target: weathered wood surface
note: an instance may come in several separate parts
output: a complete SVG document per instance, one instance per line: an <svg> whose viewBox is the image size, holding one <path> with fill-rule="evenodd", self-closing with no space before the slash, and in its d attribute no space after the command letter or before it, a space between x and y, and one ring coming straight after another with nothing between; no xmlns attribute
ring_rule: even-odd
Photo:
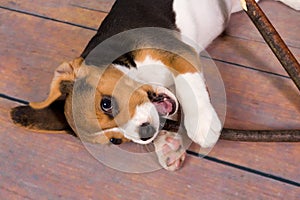
<svg viewBox="0 0 300 200"><path fill-rule="evenodd" d="M226 100L227 110L226 114L225 127L241 129L300 129L300 95L296 87L290 79L270 74L263 73L259 71L236 66L237 65L225 63L221 61L215 61L224 82L226 93ZM222 93L218 94L218 91L214 91L212 96L216 95L216 99ZM208 61L204 58L202 60L204 64ZM224 49L220 49L222 52Z"/></svg>
<svg viewBox="0 0 300 200"><path fill-rule="evenodd" d="M226 35L223 35L218 38L209 46L207 50L209 54L213 59L231 63L238 65L241 67L247 67L254 70L259 70L267 73L268 72L273 73L276 75L288 77L288 75L268 46L264 43L255 41L251 41ZM293 54L298 58L300 58L300 48L289 47Z"/></svg>
<svg viewBox="0 0 300 200"><path fill-rule="evenodd" d="M9 108L16 104L0 99L0 121L1 125L0 144L0 199L7 199L154 199L247 199L251 198L270 199L295 199L300 191L297 187L240 170L195 157L189 155L183 169L174 173L161 170L152 173L140 174L128 174L116 171L101 164L90 155L83 146L81 142L72 136L61 134L56 135L46 134L37 134L13 125L9 118Z"/></svg>
<svg viewBox="0 0 300 200"><path fill-rule="evenodd" d="M111 199L176 199L180 198L197 199L296 199L300 192L298 187L242 170L195 157L189 156L186 164L182 170L171 174L163 170L153 173L138 175L126 174L115 171L99 163L89 155L79 140L68 135L36 134L13 125L8 117L9 109L17 104L0 99L0 199L100 199L104 198ZM37 101L46 97L53 70L63 61L78 56L95 31L80 26L97 28L101 19L106 15L99 10L107 11L113 1L101 0L85 2L71 0L64 3L54 0L30 2L0 0L0 6L29 13L25 14L6 9L0 9L0 71L1 77L0 92L26 100ZM225 126L235 128L263 129L300 128L300 99L299 94L290 79L276 75L286 75L277 61L265 44L261 42L259 34L243 14L239 13L234 16L225 36L218 39L208 49L211 56L218 60L216 63L222 75L226 89L228 105ZM296 143L253 143L220 141L209 155L227 162L243 166L300 183L299 170L299 159L300 146ZM299 60L299 33L291 31L291 26L295 29L299 28L299 13L292 11L281 4L265 1L261 6L267 9L282 34ZM288 16L274 12L270 11L276 9L285 12ZM293 25L284 24L281 20L287 20ZM52 20L39 17L32 14L54 19ZM237 22L248 25L236 26Z"/></svg>
<svg viewBox="0 0 300 200"><path fill-rule="evenodd" d="M80 55L82 50L94 33L93 31L88 30L77 27L51 21L23 14L4 10L1 16L0 37L2 45L0 56L2 61L0 70L3 77L1 83L1 92L10 95L29 100L40 100L46 96L48 92L50 82L54 71L57 66L64 61L69 61ZM8 80L17 80L22 82L14 84Z"/></svg>
<svg viewBox="0 0 300 200"><path fill-rule="evenodd" d="M84 2L77 0L60 1L58 0L34 1L34 6L32 1L12 0L13 1L0 0L0 6L6 8L16 10L20 12L24 12L32 15L37 15L41 17L45 17L51 19L61 21L61 22L70 23L74 25L82 26L96 29L99 25L99 22L103 20L107 13L110 9L112 5L113 1L109 0L100 0L88 2Z"/></svg>
<svg viewBox="0 0 300 200"><path fill-rule="evenodd" d="M7 60L1 67L1 73L5 75L1 84L3 89L3 93L32 101L36 101L41 100L47 96L49 83L54 69L63 61L70 60L79 55L82 50L92 35L93 31L42 19L18 13L7 11L2 11L8 20L3 20L1 28L2 32L7 34L0 35L2 41L6 41L3 45L0 56L2 60ZM300 127L300 113L299 102L300 96L293 84L291 80L270 74L248 69L231 64L225 64L221 62L215 62L219 67L225 86L227 97L227 104L226 127L255 129L259 128L278 129L282 129L287 128L291 129ZM21 76L24 83L10 83L10 80L18 80ZM260 45L260 43L249 41L253 45ZM29 78L25 77L22 73L28 73ZM225 49L221 48L218 50L222 51ZM25 94L21 95L20 90ZM19 31L26 29L28 31ZM12 19L14 23L10 23Z"/></svg>
<svg viewBox="0 0 300 200"><path fill-rule="evenodd" d="M293 10L286 6L281 3L277 2L273 0L262 0L259 4L276 29L288 45L288 46L300 48L300 42L299 37L300 25L299 27L300 22L299 11ZM245 13L240 12L233 15L226 31L226 34L231 36L248 40L254 40L264 42L263 39L256 29L251 21Z"/></svg>
<svg viewBox="0 0 300 200"><path fill-rule="evenodd" d="M208 155L218 159L253 169L258 170L265 173L274 175L290 180L297 182L300 182L299 166L300 160L299 154L300 150L300 145L297 143L259 143L228 141L224 140L220 140ZM198 146L193 143L189 149L194 152L198 152L199 150Z"/></svg>

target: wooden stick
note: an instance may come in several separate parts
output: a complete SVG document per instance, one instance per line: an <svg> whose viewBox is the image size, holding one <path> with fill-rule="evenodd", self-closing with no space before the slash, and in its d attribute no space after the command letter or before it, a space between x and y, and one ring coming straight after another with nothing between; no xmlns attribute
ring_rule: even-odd
<svg viewBox="0 0 300 200"><path fill-rule="evenodd" d="M300 130L241 130L224 128L221 133L220 139L235 141L260 142L300 142ZM179 117L179 121L175 121L161 118L161 127L159 127L163 130L174 132L178 132L180 125L180 119Z"/></svg>
<svg viewBox="0 0 300 200"><path fill-rule="evenodd" d="M295 58L270 22L254 0L241 0L243 8L255 25L280 62L296 85L300 92L300 66ZM220 137L222 139L238 141L261 142L300 142L300 130L242 130L228 129L224 128ZM177 132L179 128L180 124L180 117L175 121L169 120L167 119L161 120L161 129L169 131Z"/></svg>
<svg viewBox="0 0 300 200"><path fill-rule="evenodd" d="M300 131L298 130L244 130L228 129L224 128L220 137L220 139L222 139L236 141L258 142L299 142L300 140Z"/></svg>
<svg viewBox="0 0 300 200"><path fill-rule="evenodd" d="M278 59L289 75L294 82L300 92L300 66L296 59L289 49L273 26L264 13L258 5L255 0L241 0L242 6L244 10L250 18L261 34L266 42L270 47Z"/></svg>

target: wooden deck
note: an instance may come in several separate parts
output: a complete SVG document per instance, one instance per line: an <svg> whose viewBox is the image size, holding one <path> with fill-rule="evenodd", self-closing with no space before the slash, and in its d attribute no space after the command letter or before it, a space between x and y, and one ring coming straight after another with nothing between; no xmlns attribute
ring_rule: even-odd
<svg viewBox="0 0 300 200"><path fill-rule="evenodd" d="M184 167L176 172L168 172L164 170L143 174L129 174L116 171L100 163L89 154L79 140L69 135L37 134L16 126L10 121L9 110L19 104L15 101L0 97L0 199L223 199L299 199L300 193L300 143L257 143L220 141L205 159L197 156L192 146ZM72 59L79 55L112 5L113 0L98 0L85 2L78 0L59 1L55 0L36 1L0 0L0 70L1 74L0 93L21 100L39 101L46 97L53 70L63 61ZM207 50L217 65L224 81L227 97L227 111L225 127L249 129L300 129L300 95L296 88L244 13L239 13L234 15L225 34L217 39ZM300 12L296 12L281 4L270 0L265 0L260 4L299 61L300 59Z"/></svg>

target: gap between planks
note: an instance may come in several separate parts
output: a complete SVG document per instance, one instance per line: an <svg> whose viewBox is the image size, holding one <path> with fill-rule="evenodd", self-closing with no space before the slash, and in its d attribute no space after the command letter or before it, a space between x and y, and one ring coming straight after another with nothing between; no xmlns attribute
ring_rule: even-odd
<svg viewBox="0 0 300 200"><path fill-rule="evenodd" d="M7 11L15 12L31 16L43 19L60 23L78 27L81 28L97 32L97 29L92 27L86 26L76 23L69 22L53 18L38 14L18 9L11 8L2 6L0 6L0 9L9 10ZM240 67L256 71L285 78L292 79L288 76L287 76L272 72L255 68L250 66L242 65L238 63L227 61L220 59L216 58L212 58L212 60L221 62L233 65L237 67ZM87 7L81 6L75 4L71 4L71 6L72 6L84 9L98 12L107 14L109 12L96 9L92 9ZM232 35L226 35L230 38L236 38L248 41L252 41L261 43L266 44L265 42L257 40L251 39L252 40L245 38L239 37ZM300 49L300 48L296 47L296 46L292 48ZM287 45L290 47L292 47L293 46ZM208 58L204 56L203 56L201 57Z"/></svg>
<svg viewBox="0 0 300 200"><path fill-rule="evenodd" d="M37 14L30 12L25 11L11 8L0 6L0 9L2 9L27 15L43 19L60 23L78 27L81 28L97 32L97 29L95 28L90 27L75 23L64 21L49 17ZM289 79L291 79L290 77L286 76L276 73L268 71L262 70L249 66L243 65L233 62L231 62L215 58L211 58L212 60L221 62L233 65L233 66L240 67L251 70L261 72L268 74L277 76ZM265 44L266 43L258 40L257 41L255 40L245 38L241 38L236 36L226 35L229 37L241 39L247 41L251 41L263 43ZM98 10L96 9L92 9L72 4L72 6L85 9L99 12L104 13L108 13L105 11ZM209 57L202 56L200 57L207 58ZM296 48L298 47L293 47Z"/></svg>
<svg viewBox="0 0 300 200"><path fill-rule="evenodd" d="M47 20L56 22L69 25L74 26L85 29L95 31L97 31L97 29L90 27L82 25L75 23L65 21L41 15L29 12L16 9L0 6L0 9L2 9L10 11L19 13L35 17Z"/></svg>
<svg viewBox="0 0 300 200"><path fill-rule="evenodd" d="M81 25L73 23L67 22L61 20L53 19L55 18L46 17L41 15L35 14L29 12L18 10L7 8L0 6L0 8L15 12L16 12L29 15L36 17L38 17L44 19L53 21L70 25L75 26L86 29L96 31L97 29ZM0 96L0 97L5 98L11 101L16 101L22 103L23 100L23 103L27 101L8 96L4 94L0 94L4 96ZM277 74L269 73L271 72L263 71L266 73L280 76L282 75ZM299 183L295 182L293 183L297 185L295 186L299 186ZM248 68L258 71L260 71L259 70L248 67ZM215 162L216 160L214 157L211 161ZM231 164L233 163L228 163L224 165ZM234 65L236 63L229 63ZM243 66L240 66L240 67L244 67ZM247 67L248 66L244 66L245 67ZM230 36L233 37L235 36ZM247 40L249 39L244 39ZM287 78L289 77L284 77Z"/></svg>
<svg viewBox="0 0 300 200"><path fill-rule="evenodd" d="M192 152L194 151L187 150L187 153L194 156L205 159L212 162L224 165L228 167L230 167L244 171L267 178L275 180L281 182L291 185L295 186L300 187L300 183L299 182L288 179L278 176L268 173L267 173L257 170L247 167L222 160L211 156L203 155L198 153Z"/></svg>
<svg viewBox="0 0 300 200"><path fill-rule="evenodd" d="M272 174L263 172L264 171L257 170L230 162L219 159L215 157L204 155L200 154L190 150L185 151L190 155L200 158L202 158L217 164L220 164L246 172L260 176L280 182L290 185L298 187L300 187L300 182L295 181L288 179ZM6 99L6 100L19 103L26 105L28 105L28 101L27 101L10 96L0 93L0 98Z"/></svg>
<svg viewBox="0 0 300 200"><path fill-rule="evenodd" d="M283 75L276 73L260 69L255 68L240 64L233 62L222 60L217 58L213 58L212 56L212 58L205 56L203 56L201 55L202 58L208 59L212 59L212 60L227 64L237 67L238 67L250 70L255 71L261 72L266 74L271 75L277 76L283 78L290 79L290 80L292 79L288 76Z"/></svg>

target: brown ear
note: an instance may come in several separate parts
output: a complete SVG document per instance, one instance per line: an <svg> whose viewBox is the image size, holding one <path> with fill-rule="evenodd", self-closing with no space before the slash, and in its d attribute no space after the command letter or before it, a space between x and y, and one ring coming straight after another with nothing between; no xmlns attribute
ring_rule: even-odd
<svg viewBox="0 0 300 200"><path fill-rule="evenodd" d="M58 66L54 73L54 76L50 86L50 91L47 99L41 102L31 102L29 103L30 107L34 108L35 109L42 109L47 107L53 102L59 98L62 94L61 87L61 83L64 82L73 82L75 79L81 65L83 61L83 58L79 57L81 58L77 58L70 62L65 62Z"/></svg>
<svg viewBox="0 0 300 200"><path fill-rule="evenodd" d="M12 119L15 124L25 127L29 129L47 133L61 133L66 130L71 134L71 129L65 117L64 112L64 107L65 101L58 100L54 102L49 106L45 108L41 109L34 109L29 106L19 106L12 109L10 113Z"/></svg>

